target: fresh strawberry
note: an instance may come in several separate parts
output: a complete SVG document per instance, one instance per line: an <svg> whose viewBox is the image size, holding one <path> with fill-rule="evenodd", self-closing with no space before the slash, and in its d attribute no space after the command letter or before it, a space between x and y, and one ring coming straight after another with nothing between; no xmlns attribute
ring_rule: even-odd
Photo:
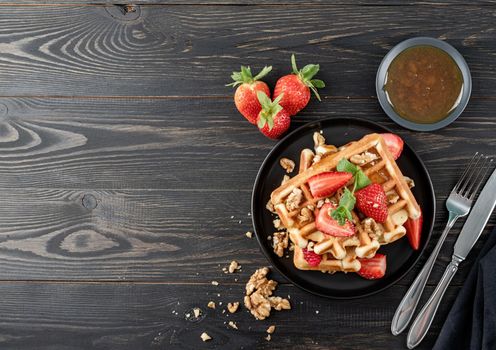
<svg viewBox="0 0 496 350"><path fill-rule="evenodd" d="M368 279L377 279L381 278L385 275L386 269L386 256L382 254L378 253L372 258L367 259L365 258L358 258L361 264L361 268L357 273L362 277Z"/></svg>
<svg viewBox="0 0 496 350"><path fill-rule="evenodd" d="M261 132L266 136L272 139L278 139L287 131L290 125L290 116L285 109L282 108L279 103L282 97L282 95L273 101L271 101L267 94L259 91L257 94L258 99L262 107L257 119L257 124Z"/></svg>
<svg viewBox="0 0 496 350"><path fill-rule="evenodd" d="M307 105L310 99L310 89L313 91L319 101L321 100L316 88L321 88L325 87L325 83L321 80L315 79L311 79L316 75L319 70L319 65L311 64L307 65L300 70L297 67L294 54L291 58L293 73L279 78L274 89L274 99L283 94L284 96L280 103L282 107L286 109L290 115L295 115Z"/></svg>
<svg viewBox="0 0 496 350"><path fill-rule="evenodd" d="M272 67L265 66L259 74L254 77L252 75L250 67L241 66L241 72L233 72L231 78L235 81L225 86L230 86L237 87L234 97L235 104L238 110L250 123L255 124L258 116L261 110L261 106L257 97L257 91L263 91L266 95L270 95L270 90L266 83L259 80L271 71Z"/></svg>
<svg viewBox="0 0 496 350"><path fill-rule="evenodd" d="M312 251L310 251L305 248L302 248L303 252L304 258L310 266L315 267L319 265L322 259L322 257L314 252Z"/></svg>
<svg viewBox="0 0 496 350"><path fill-rule="evenodd" d="M422 213L419 218L415 219L413 219L409 218L404 224L404 226L406 230L406 234L409 242L411 246L414 250L418 250L420 246L421 235L422 231L423 218Z"/></svg>
<svg viewBox="0 0 496 350"><path fill-rule="evenodd" d="M325 203L321 208L317 210L316 215L315 223L318 230L326 234L337 237L346 237L355 234L355 228L352 222L348 220L345 221L344 225L339 225L338 221L337 221L330 216L331 213L337 206L331 203Z"/></svg>
<svg viewBox="0 0 496 350"><path fill-rule="evenodd" d="M399 158L401 154L403 149L404 143L400 136L390 133L382 133L381 135L383 138L386 144L389 151L395 160Z"/></svg>
<svg viewBox="0 0 496 350"><path fill-rule="evenodd" d="M323 198L329 196L333 194L340 188L346 184L352 177L352 173L346 172L325 172L312 176L308 181L311 193L316 198Z"/></svg>
<svg viewBox="0 0 496 350"><path fill-rule="evenodd" d="M381 185L376 183L372 183L366 187L354 193L356 200L356 205L362 213L378 222L382 223L386 221L388 214L387 197Z"/></svg>

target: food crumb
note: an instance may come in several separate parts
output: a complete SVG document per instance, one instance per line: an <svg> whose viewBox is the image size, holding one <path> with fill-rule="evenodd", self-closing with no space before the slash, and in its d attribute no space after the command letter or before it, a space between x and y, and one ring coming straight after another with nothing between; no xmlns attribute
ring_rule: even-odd
<svg viewBox="0 0 496 350"><path fill-rule="evenodd" d="M275 330L275 325L271 325L271 327L270 325L266 331L268 334L273 334Z"/></svg>
<svg viewBox="0 0 496 350"><path fill-rule="evenodd" d="M235 322L231 321L229 321L228 325L232 328L237 330L238 328Z"/></svg>
<svg viewBox="0 0 496 350"><path fill-rule="evenodd" d="M263 339L267 339L265 340L269 341L271 340L271 334L269 334Z"/></svg>
<svg viewBox="0 0 496 350"><path fill-rule="evenodd" d="M206 332L203 332L200 337L201 337L201 338L204 342L208 341L212 339Z"/></svg>
<svg viewBox="0 0 496 350"><path fill-rule="evenodd" d="M318 314L319 314L319 310L316 310L315 313Z"/></svg>
<svg viewBox="0 0 496 350"><path fill-rule="evenodd" d="M209 301L207 305L207 307L212 308L210 309L215 309L216 307L216 305L214 301Z"/></svg>
<svg viewBox="0 0 496 350"><path fill-rule="evenodd" d="M197 308L194 308L193 311L195 318L198 318L201 314L201 309Z"/></svg>
<svg viewBox="0 0 496 350"><path fill-rule="evenodd" d="M216 281L212 281L211 284L215 286L218 286L220 284Z"/></svg>
<svg viewBox="0 0 496 350"><path fill-rule="evenodd" d="M251 238L252 238L253 234L251 231L248 231L245 233L246 237Z"/></svg>
<svg viewBox="0 0 496 350"><path fill-rule="evenodd" d="M227 307L229 312L231 313L235 313L238 309L239 305L239 302L235 302L233 303L228 303Z"/></svg>
<svg viewBox="0 0 496 350"><path fill-rule="evenodd" d="M240 269L241 268L238 263L237 261L233 260L230 264L228 268L228 272L230 273L234 273L235 271Z"/></svg>

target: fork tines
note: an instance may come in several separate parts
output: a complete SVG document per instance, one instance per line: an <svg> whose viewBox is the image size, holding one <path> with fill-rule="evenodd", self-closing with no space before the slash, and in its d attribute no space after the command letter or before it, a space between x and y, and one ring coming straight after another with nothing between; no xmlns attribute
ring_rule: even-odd
<svg viewBox="0 0 496 350"><path fill-rule="evenodd" d="M470 200L473 200L484 180L491 166L493 159L476 152L465 169L457 184L455 186L452 192L457 194Z"/></svg>

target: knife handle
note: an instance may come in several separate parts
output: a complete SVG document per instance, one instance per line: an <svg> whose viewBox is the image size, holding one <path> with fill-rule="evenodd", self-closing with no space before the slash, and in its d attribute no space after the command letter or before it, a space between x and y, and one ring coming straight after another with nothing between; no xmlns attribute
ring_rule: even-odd
<svg viewBox="0 0 496 350"><path fill-rule="evenodd" d="M407 348L412 349L419 345L427 333L431 325L444 294L453 277L457 271L459 263L464 260L459 257L454 255L453 255L452 260L447 267L441 279L433 293L414 321L408 333L407 340Z"/></svg>
<svg viewBox="0 0 496 350"><path fill-rule="evenodd" d="M396 336L401 333L408 325L412 318L428 279L439 253L448 233L458 218L460 217L452 212L450 212L448 222L442 234L429 258L416 278L401 301L394 315L391 325L391 333Z"/></svg>

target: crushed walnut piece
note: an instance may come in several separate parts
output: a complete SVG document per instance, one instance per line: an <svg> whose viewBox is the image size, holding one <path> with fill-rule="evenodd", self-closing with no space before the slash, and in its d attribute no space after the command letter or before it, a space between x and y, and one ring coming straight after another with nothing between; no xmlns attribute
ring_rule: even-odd
<svg viewBox="0 0 496 350"><path fill-rule="evenodd" d="M235 271L240 269L242 267L240 266L239 266L238 262L234 260L232 260L228 268L228 272L230 273L234 273Z"/></svg>
<svg viewBox="0 0 496 350"><path fill-rule="evenodd" d="M353 155L350 159L351 162L357 165L363 165L375 160L379 157L374 153L366 151L364 153L358 154Z"/></svg>
<svg viewBox="0 0 496 350"><path fill-rule="evenodd" d="M272 294L277 285L277 282L273 280L268 280L266 276L269 272L269 268L265 267L255 271L246 285L246 295L244 299L245 306L257 320L262 320L269 316L272 308L277 310L290 309L290 302L286 299L272 296Z"/></svg>
<svg viewBox="0 0 496 350"><path fill-rule="evenodd" d="M295 167L295 162L287 158L281 158L280 160L280 164L283 169L288 173L294 172L293 171Z"/></svg>
<svg viewBox="0 0 496 350"><path fill-rule="evenodd" d="M279 229L282 228L281 221L280 219L274 219L273 221L273 225L275 229Z"/></svg>
<svg viewBox="0 0 496 350"><path fill-rule="evenodd" d="M393 190L386 192L386 194L388 203L393 204L397 203L399 199L399 195Z"/></svg>
<svg viewBox="0 0 496 350"><path fill-rule="evenodd" d="M229 327L230 327L237 330L238 328L235 322L231 321L228 322Z"/></svg>
<svg viewBox="0 0 496 350"><path fill-rule="evenodd" d="M406 176L404 176L404 179L406 183L410 189L414 187L415 187L415 185L414 180Z"/></svg>
<svg viewBox="0 0 496 350"><path fill-rule="evenodd" d="M227 308L230 313L234 313L238 310L239 304L239 302L236 302L232 303L228 303Z"/></svg>
<svg viewBox="0 0 496 350"><path fill-rule="evenodd" d="M303 225L308 223L312 221L313 217L313 212L307 207L303 207L305 208L302 208L298 216L297 215L297 220L300 225Z"/></svg>
<svg viewBox="0 0 496 350"><path fill-rule="evenodd" d="M207 341L211 340L212 338L205 332L203 332L200 337L201 337L202 341L206 342Z"/></svg>
<svg viewBox="0 0 496 350"><path fill-rule="evenodd" d="M280 231L278 232L274 232L273 237L273 249L276 254L278 257L282 257L284 255L284 251L288 246L288 233L285 231Z"/></svg>
<svg viewBox="0 0 496 350"><path fill-rule="evenodd" d="M331 145L327 145L324 137L321 133L317 132L314 132L313 137L315 153L320 156L325 154L328 153L333 152L331 153L337 152L337 148L335 146Z"/></svg>
<svg viewBox="0 0 496 350"><path fill-rule="evenodd" d="M211 284L215 286L218 286L219 284L219 282L214 280L215 281L211 281Z"/></svg>
<svg viewBox="0 0 496 350"><path fill-rule="evenodd" d="M216 307L216 305L214 301L209 301L207 305L208 308L215 309Z"/></svg>
<svg viewBox="0 0 496 350"><path fill-rule="evenodd" d="M199 318L202 313L201 309L199 308L195 308L194 307L193 312L195 318Z"/></svg>
<svg viewBox="0 0 496 350"><path fill-rule="evenodd" d="M319 210L325 203L325 201L321 199L321 200L318 201L316 206Z"/></svg>
<svg viewBox="0 0 496 350"><path fill-rule="evenodd" d="M361 222L364 231L368 234L370 238L374 239L378 239L383 236L384 231L381 225L380 225L372 218L366 218Z"/></svg>
<svg viewBox="0 0 496 350"><path fill-rule="evenodd" d="M245 233L246 237L251 238L252 238L253 234L251 231L248 231Z"/></svg>
<svg viewBox="0 0 496 350"><path fill-rule="evenodd" d="M276 326L275 328L275 325L271 325L271 327L270 325L266 331L268 334L273 334L275 330Z"/></svg>
<svg viewBox="0 0 496 350"><path fill-rule="evenodd" d="M267 335L264 339L268 341L272 340L271 339L271 334L267 334Z"/></svg>
<svg viewBox="0 0 496 350"><path fill-rule="evenodd" d="M286 200L286 207L288 211L291 211L297 209L303 197L303 195L302 190L298 188L294 188L292 192L291 192Z"/></svg>

